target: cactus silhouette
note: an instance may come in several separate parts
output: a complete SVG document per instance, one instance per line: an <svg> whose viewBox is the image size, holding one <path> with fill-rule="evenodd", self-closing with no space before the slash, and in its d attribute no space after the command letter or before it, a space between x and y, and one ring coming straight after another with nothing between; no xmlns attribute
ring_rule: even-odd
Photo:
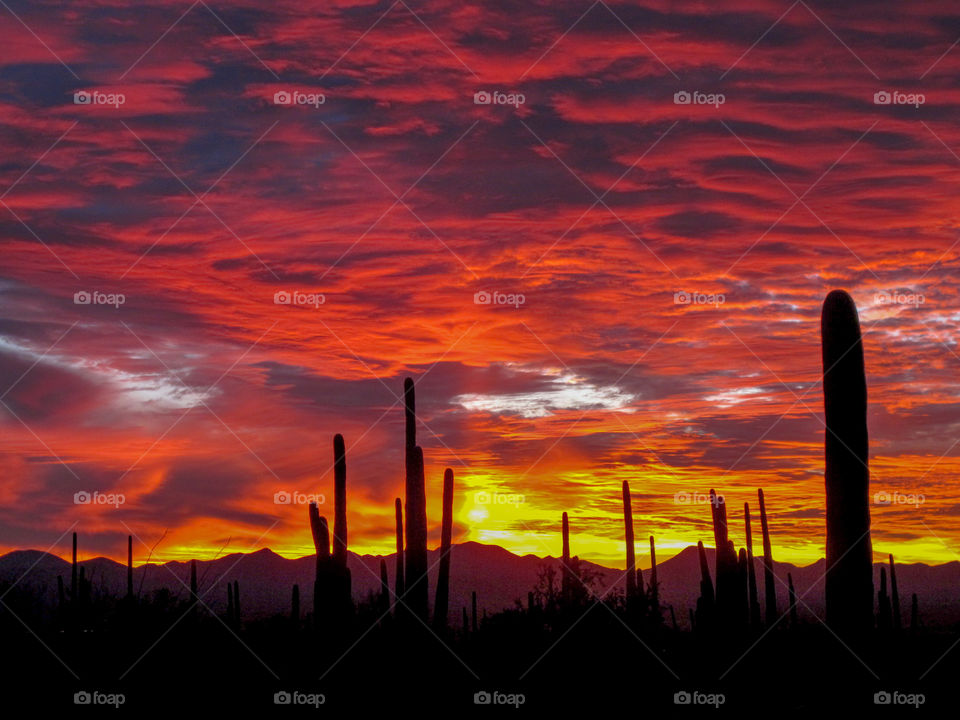
<svg viewBox="0 0 960 720"><path fill-rule="evenodd" d="M901 629L902 622L898 589L896 575L894 559L893 555L889 553L890 583L890 588L892 611L892 627L895 632Z"/></svg>
<svg viewBox="0 0 960 720"><path fill-rule="evenodd" d="M746 548L748 568L748 594L749 622L751 626L758 627L761 623L761 617L760 606L758 598L758 590L755 565L755 560L753 552L753 542L750 509L749 503L744 502L744 512L746 536Z"/></svg>
<svg viewBox="0 0 960 720"><path fill-rule="evenodd" d="M406 496L405 500L406 520L406 558L405 576L407 604L414 614L426 622L428 617L427 544L427 529L424 462L422 450L416 443L416 424L414 384L412 378L406 378L404 384L406 442L405 446L406 460Z"/></svg>
<svg viewBox="0 0 960 720"><path fill-rule="evenodd" d="M729 540L726 507L724 498L711 489L710 496L716 554L715 562L716 580L715 602L718 620L725 625L737 622L739 613L737 597L738 593L738 559L732 544Z"/></svg>
<svg viewBox="0 0 960 720"><path fill-rule="evenodd" d="M311 502L308 509L311 531L316 551L315 562L315 575L313 605L313 616L314 628L319 630L325 621L330 600L331 561L329 531L326 518L319 515L318 507L315 502ZM234 597L235 606L239 598Z"/></svg>
<svg viewBox="0 0 960 720"><path fill-rule="evenodd" d="M635 599L637 594L636 581L636 571L633 521L631 499L629 484L625 479L622 484L623 511L625 530L626 558L626 596L628 607Z"/></svg>
<svg viewBox="0 0 960 720"><path fill-rule="evenodd" d="M764 493L762 489L758 489L758 497L761 520L763 551L763 560L765 595L765 620L767 625L772 626L778 619L777 598L773 566L772 549L767 518Z"/></svg>
<svg viewBox="0 0 960 720"><path fill-rule="evenodd" d="M572 585L570 548L569 537L569 521L567 512L562 512L562 555L561 578L561 597L564 604L568 604L571 600Z"/></svg>
<svg viewBox="0 0 960 720"><path fill-rule="evenodd" d="M348 535L347 520L345 443L342 435L336 434L333 441L334 453L334 496L335 504L333 538L333 547L331 573L336 611L340 615L349 615L353 610L351 573L347 565L347 539Z"/></svg>
<svg viewBox="0 0 960 720"><path fill-rule="evenodd" d="M698 555L701 573L700 590L700 595L697 601L696 614L696 627L700 630L708 630L713 628L715 612L715 595L713 583L710 576L708 563L704 546L702 541L698 541Z"/></svg>
<svg viewBox="0 0 960 720"><path fill-rule="evenodd" d="M857 310L852 299L844 290L833 290L824 300L821 317L824 410L825 415L826 561L825 595L826 599L826 622L836 632L863 634L871 629L873 621L872 549L870 531L867 413L867 392L862 341Z"/></svg>
<svg viewBox="0 0 960 720"><path fill-rule="evenodd" d="M395 505L396 527L396 556L395 579L395 594L397 598L401 598L404 594L405 589L404 584L404 541L403 520L402 503L400 498L395 498Z"/></svg>
<svg viewBox="0 0 960 720"><path fill-rule="evenodd" d="M440 556L434 607L434 627L439 633L447 627L448 613L450 566L451 558L453 498L453 488L454 478L452 469L446 468L444 475L442 502L442 519Z"/></svg>
<svg viewBox="0 0 960 720"><path fill-rule="evenodd" d="M657 570L655 543L654 535L650 535L649 538L651 563L650 578L648 591L650 610L653 622L658 625L662 620L661 609L659 599L659 584Z"/></svg>
<svg viewBox="0 0 960 720"><path fill-rule="evenodd" d="M891 605L889 596L887 592L887 583L886 568L881 565L880 572L880 588L878 592L878 600L877 629L884 631L888 631L892 626Z"/></svg>

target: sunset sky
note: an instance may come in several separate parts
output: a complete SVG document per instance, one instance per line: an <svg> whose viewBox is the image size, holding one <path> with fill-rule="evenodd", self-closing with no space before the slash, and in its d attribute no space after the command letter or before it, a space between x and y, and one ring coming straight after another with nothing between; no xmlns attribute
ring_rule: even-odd
<svg viewBox="0 0 960 720"><path fill-rule="evenodd" d="M573 553L615 566L624 562L620 483L631 481L640 564L648 565L646 535L654 534L664 558L699 539L712 544L709 506L695 501L713 487L726 496L736 544L743 544L742 504L765 488L776 559L808 563L824 553L823 441L819 309L830 288L847 288L860 309L870 401L871 491L893 499L873 505L874 551L908 561L947 562L960 547L960 347L960 46L960 10L950 2L843 4L781 0L709 2L271 2L56 2L9 0L0 10L0 376L0 552L25 547L67 554L71 527L80 534L81 556L122 557L131 531L138 562L165 533L153 559L204 558L267 547L292 558L312 552L306 505L275 503L276 492L325 494L324 514L332 516L332 437L342 432L347 444L350 548L358 552L393 552L393 498L403 495L403 377L416 378L432 546L439 538L442 469L456 472L455 540L497 543L517 553L560 554L560 514L570 512ZM80 491L123 495L123 505L74 503Z"/></svg>

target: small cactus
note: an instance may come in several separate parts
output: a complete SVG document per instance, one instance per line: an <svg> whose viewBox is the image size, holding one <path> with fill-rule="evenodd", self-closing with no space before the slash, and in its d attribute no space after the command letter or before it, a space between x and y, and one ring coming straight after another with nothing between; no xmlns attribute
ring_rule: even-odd
<svg viewBox="0 0 960 720"><path fill-rule="evenodd" d="M405 500L406 520L406 560L405 576L407 603L414 614L426 622L428 618L427 541L427 528L424 461L422 449L416 445L416 425L414 384L412 378L406 378L404 384L406 440L405 446L406 460L406 496Z"/></svg>
<svg viewBox="0 0 960 720"><path fill-rule="evenodd" d="M763 543L763 560L765 595L765 618L767 626L772 626L778 619L777 600L774 572L774 562L772 556L772 549L767 518L764 494L762 489L758 489L758 495Z"/></svg>
<svg viewBox="0 0 960 720"><path fill-rule="evenodd" d="M633 521L631 499L629 484L625 479L622 484L622 492L625 533L626 557L626 599L629 607L637 595L636 585L636 571Z"/></svg>
<svg viewBox="0 0 960 720"><path fill-rule="evenodd" d="M434 627L437 632L445 631L447 624L449 593L449 583L452 542L453 486L454 478L452 469L446 468L444 475L442 502L442 519L440 556L434 610Z"/></svg>

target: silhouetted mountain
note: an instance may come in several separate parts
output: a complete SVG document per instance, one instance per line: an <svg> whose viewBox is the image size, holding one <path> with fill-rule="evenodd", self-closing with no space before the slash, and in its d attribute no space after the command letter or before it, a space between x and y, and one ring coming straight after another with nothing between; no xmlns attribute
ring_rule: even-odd
<svg viewBox="0 0 960 720"><path fill-rule="evenodd" d="M250 554L235 553L210 561L197 561L198 588L202 602L216 613L226 612L226 582L239 581L243 614L247 619L289 612L292 584L300 585L302 608L311 608L314 571L314 555L288 560L266 548ZM557 557L518 556L498 546L467 542L452 547L450 590L450 623L458 624L461 606L469 609L472 590L478 592L479 606L490 613L513 607L518 600L526 604L527 593L536 585L539 570L546 565L560 566ZM897 564L897 575L905 624L908 620L910 594L918 593L925 623L932 626L960 622L960 600L954 591L960 584L960 561L939 565ZM26 549L0 556L0 584L15 583L21 589L34 591L50 607L56 602L57 574L69 584L70 563L54 555ZM699 593L700 571L696 547L690 546L671 558L658 563L661 603L674 607L680 627L687 627L687 609L694 607ZM791 572L797 592L800 618L815 623L813 614L823 618L824 559L806 566L775 562L778 603L781 613L788 607L787 574ZM173 562L134 567L134 590L148 595L165 586L175 596L185 600L189 593L190 562ZM104 557L81 561L94 596L123 596L126 586L126 566ZM354 598L360 600L380 590L379 569L381 557L386 557L392 587L394 556L348 554L348 564L352 573ZM597 573L596 593L625 590L624 571L581 560L581 567ZM429 552L431 588L436 584L438 550ZM714 550L706 550L712 574L715 563ZM756 558L758 578L762 584L762 567ZM875 567L875 583L879 585L879 563ZM644 583L649 581L649 571L644 569Z"/></svg>

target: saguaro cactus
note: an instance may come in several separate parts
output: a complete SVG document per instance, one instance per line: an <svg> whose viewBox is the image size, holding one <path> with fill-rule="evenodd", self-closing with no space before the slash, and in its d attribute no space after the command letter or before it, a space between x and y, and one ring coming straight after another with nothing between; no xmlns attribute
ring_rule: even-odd
<svg viewBox="0 0 960 720"><path fill-rule="evenodd" d="M749 621L752 626L759 626L761 623L761 617L760 606L758 598L758 591L754 556L753 549L751 520L749 504L744 502L744 511L746 534L746 546L748 570Z"/></svg>
<svg viewBox="0 0 960 720"><path fill-rule="evenodd" d="M710 495L716 553L716 609L718 617L725 624L739 621L738 598L738 559L732 543L729 539L726 507L724 498L711 489Z"/></svg>
<svg viewBox="0 0 960 720"><path fill-rule="evenodd" d="M402 503L400 498L396 498L395 503L396 525L396 552L395 583L395 594L398 599L402 597L405 591L404 582L404 539L403 520Z"/></svg>
<svg viewBox="0 0 960 720"><path fill-rule="evenodd" d="M414 384L412 378L405 378L404 389L406 440L405 446L406 466L406 557L405 580L407 588L406 593L410 609L425 622L428 620L427 541L427 528L424 463L422 449L416 445L416 425Z"/></svg>
<svg viewBox="0 0 960 720"><path fill-rule="evenodd" d="M653 620L656 624L662 621L661 610L659 600L659 584L657 570L655 543L654 535L649 535L651 565L649 585L649 602Z"/></svg>
<svg viewBox="0 0 960 720"><path fill-rule="evenodd" d="M704 546L702 541L698 541L698 555L701 573L700 590L700 596L697 601L696 616L696 626L698 630L704 630L712 628L714 616L715 596L713 584L710 575Z"/></svg>
<svg viewBox="0 0 960 720"><path fill-rule="evenodd" d="M881 565L880 572L880 588L878 592L878 601L877 628L880 630L888 630L892 627L891 606L890 599L887 590L887 585L886 568Z"/></svg>
<svg viewBox="0 0 960 720"><path fill-rule="evenodd" d="M626 598L629 606L637 596L634 532L630 489L628 481L624 480L622 485L623 508L625 531L626 557Z"/></svg>
<svg viewBox="0 0 960 720"><path fill-rule="evenodd" d="M561 596L562 600L565 605L570 602L572 589L570 548L569 537L569 522L567 512L562 512L562 555L561 578Z"/></svg>
<svg viewBox="0 0 960 720"><path fill-rule="evenodd" d="M761 523L763 547L763 564L764 572L766 624L769 626L776 622L778 617L777 604L777 597L773 565L772 551L763 490L758 488L758 496L761 519Z"/></svg>
<svg viewBox="0 0 960 720"><path fill-rule="evenodd" d="M72 556L71 577L70 596L72 604L76 604L78 597L78 570L77 547L77 534L75 531L72 535Z"/></svg>
<svg viewBox="0 0 960 720"><path fill-rule="evenodd" d="M132 602L133 598L133 548L132 550L133 540L132 535L128 535L127 572L127 586L126 597L128 603Z"/></svg>
<svg viewBox="0 0 960 720"><path fill-rule="evenodd" d="M890 579L892 612L892 626L895 631L900 631L902 622L896 575L893 555L889 554Z"/></svg>
<svg viewBox="0 0 960 720"><path fill-rule="evenodd" d="M347 564L347 541L348 533L347 526L346 473L345 444L342 435L336 434L334 438L334 498L335 502L332 564L331 573L333 581L337 614L346 615L352 613L352 586L351 573Z"/></svg>
<svg viewBox="0 0 960 720"><path fill-rule="evenodd" d="M329 581L331 560L329 531L326 518L319 515L317 503L311 502L308 509L312 535L316 553L315 577L313 603L313 620L315 629L319 629L322 625L328 603Z"/></svg>
<svg viewBox="0 0 960 720"><path fill-rule="evenodd" d="M443 631L447 625L449 594L449 582L452 540L453 488L454 478L452 469L446 468L444 475L442 502L442 517L440 557L434 608L434 626L438 632Z"/></svg>
<svg viewBox="0 0 960 720"><path fill-rule="evenodd" d="M867 412L867 392L862 341L858 316L854 301L844 290L833 290L823 302L821 322L825 427L826 550L826 622L836 631L861 635L871 629L873 615L872 548L870 530Z"/></svg>

